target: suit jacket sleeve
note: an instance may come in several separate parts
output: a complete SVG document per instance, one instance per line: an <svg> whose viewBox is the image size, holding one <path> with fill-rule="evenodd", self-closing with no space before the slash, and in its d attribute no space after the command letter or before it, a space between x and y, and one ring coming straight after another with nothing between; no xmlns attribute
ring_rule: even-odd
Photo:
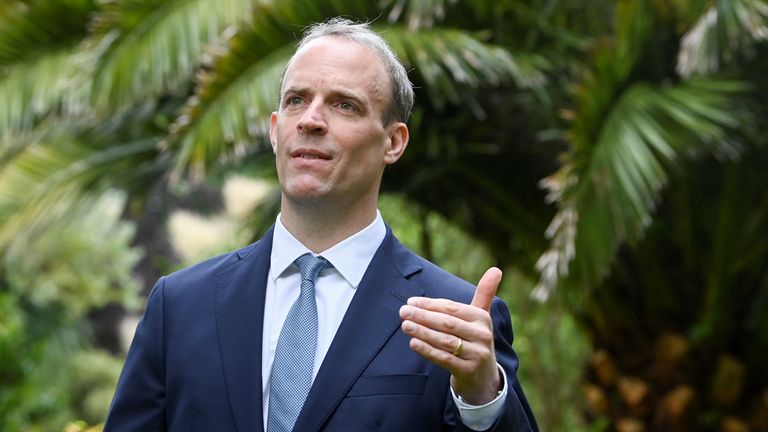
<svg viewBox="0 0 768 432"><path fill-rule="evenodd" d="M138 326L121 374L104 428L104 432L135 431L165 431L165 385L163 360L164 344L163 332L164 288L165 278L160 278L148 298L145 314Z"/></svg>

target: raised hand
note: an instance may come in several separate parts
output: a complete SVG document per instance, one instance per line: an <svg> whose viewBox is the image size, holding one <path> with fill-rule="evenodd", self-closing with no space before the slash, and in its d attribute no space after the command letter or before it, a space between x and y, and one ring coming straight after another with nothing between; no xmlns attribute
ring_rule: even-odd
<svg viewBox="0 0 768 432"><path fill-rule="evenodd" d="M449 300L420 297L412 297L400 310L400 316L403 320L402 330L411 337L410 348L430 361L450 371L452 389L469 404L482 405L496 398L500 385L500 378L495 357L492 321L490 315L490 307L502 277L502 272L495 266L486 271L479 282L474 296L470 305Z"/></svg>

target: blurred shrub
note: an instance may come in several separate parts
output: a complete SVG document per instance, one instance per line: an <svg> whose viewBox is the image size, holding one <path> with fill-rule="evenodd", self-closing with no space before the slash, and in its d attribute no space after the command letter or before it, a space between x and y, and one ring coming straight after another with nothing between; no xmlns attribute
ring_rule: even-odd
<svg viewBox="0 0 768 432"><path fill-rule="evenodd" d="M123 366L123 360L104 351L96 350L84 350L72 357L69 364L69 371L70 375L68 388L70 392L73 410L81 419L93 424L103 421L107 412L113 396L118 378Z"/></svg>
<svg viewBox="0 0 768 432"><path fill-rule="evenodd" d="M274 182L238 174L234 174L225 179L221 191L224 207L221 211L206 215L187 210L176 210L171 213L167 222L167 231L171 245L180 259L178 268L188 266L200 261L244 246L244 239L251 239L254 235L251 217L277 188Z"/></svg>
<svg viewBox="0 0 768 432"><path fill-rule="evenodd" d="M134 233L134 224L120 219L126 198L121 194L111 192L85 200L66 215L56 230L36 229L14 239L0 262L0 382L0 417L3 422L3 431L41 431L60 430L72 417L98 421L104 414L107 406L94 400L104 397L108 405L120 366L120 360L108 360L105 354L86 352L88 325L83 316L90 310L112 302L119 302L130 307L138 306L139 283L131 272L141 256L140 251L131 246Z"/></svg>
<svg viewBox="0 0 768 432"><path fill-rule="evenodd" d="M88 425L85 421L77 421L69 423L65 426L62 432L102 432L102 425L100 424L93 426Z"/></svg>

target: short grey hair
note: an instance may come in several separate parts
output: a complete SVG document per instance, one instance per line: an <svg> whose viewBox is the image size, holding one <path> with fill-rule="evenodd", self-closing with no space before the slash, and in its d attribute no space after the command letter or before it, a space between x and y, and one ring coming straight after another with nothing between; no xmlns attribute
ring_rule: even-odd
<svg viewBox="0 0 768 432"><path fill-rule="evenodd" d="M407 122L410 116L414 102L414 93L413 86L408 77L406 69L399 60L391 47L378 33L371 29L370 24L366 22L355 22L346 18L336 17L321 23L312 24L306 29L302 38L299 42L296 50L286 66L281 79L281 95L282 95L285 76L297 53L310 42L316 39L327 36L335 36L344 38L368 48L382 61L389 76L392 92L388 109L384 113L383 123L388 124L393 121Z"/></svg>

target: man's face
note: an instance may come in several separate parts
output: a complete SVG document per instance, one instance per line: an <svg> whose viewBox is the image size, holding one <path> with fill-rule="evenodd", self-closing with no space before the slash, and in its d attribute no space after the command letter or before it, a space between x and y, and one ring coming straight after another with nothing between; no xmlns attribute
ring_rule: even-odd
<svg viewBox="0 0 768 432"><path fill-rule="evenodd" d="M271 115L270 136L284 199L294 202L326 202L344 205L375 204L384 167L398 159L407 144L408 134L406 125L397 121L385 126L383 118L391 96L391 86L382 62L365 46L334 36L326 36L312 41L298 52L285 74L279 110Z"/></svg>

